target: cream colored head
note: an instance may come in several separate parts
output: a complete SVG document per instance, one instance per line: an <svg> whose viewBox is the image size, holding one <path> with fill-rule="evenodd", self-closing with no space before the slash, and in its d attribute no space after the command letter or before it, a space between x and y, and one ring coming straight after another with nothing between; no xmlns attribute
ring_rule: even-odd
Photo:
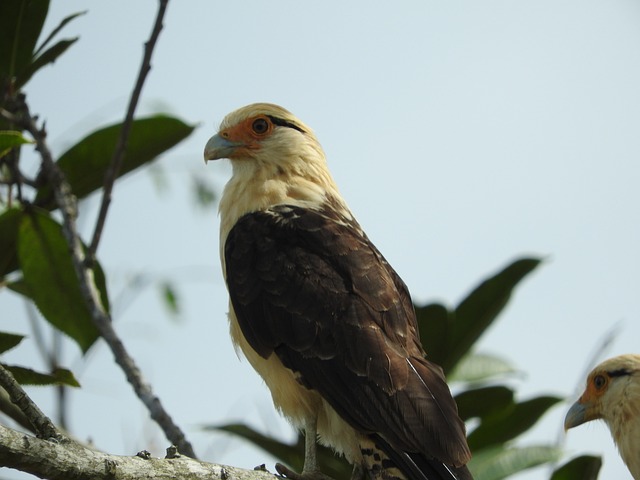
<svg viewBox="0 0 640 480"><path fill-rule="evenodd" d="M590 421L598 419L604 420L610 430L622 457L635 479L640 479L640 355L634 354L626 354L606 360L592 370L587 379L586 389L578 400L572 406L565 417L565 429L569 429Z"/></svg>
<svg viewBox="0 0 640 480"><path fill-rule="evenodd" d="M233 167L233 175L225 187L220 203L221 223L221 245L223 245L229 230L241 216L247 213L267 209L276 205L285 204L320 210L329 204L346 218L352 218L340 195L328 169L323 150L312 130L287 110L279 106L266 103L258 103L243 107L227 115L224 119L217 134L208 141L204 151L205 160L230 159Z"/></svg>

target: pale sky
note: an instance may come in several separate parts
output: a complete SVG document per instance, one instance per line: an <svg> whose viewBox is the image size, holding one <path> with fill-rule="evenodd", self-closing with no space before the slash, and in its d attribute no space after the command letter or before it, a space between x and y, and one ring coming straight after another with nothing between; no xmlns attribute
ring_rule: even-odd
<svg viewBox="0 0 640 480"><path fill-rule="evenodd" d="M508 309L480 343L480 351L503 355L527 375L514 382L520 399L547 393L575 398L590 356L606 334L618 324L618 335L603 357L640 351L639 249L640 117L640 3L629 1L478 1L337 2L219 2L196 0L170 3L139 113L167 111L199 126L192 136L159 161L156 168L167 177L168 188L159 190L152 174L139 172L118 183L99 255L108 277L117 330L178 425L184 428L202 459L249 468L273 460L242 442L199 432L199 425L242 422L283 439L292 439L292 431L273 409L269 394L249 365L237 359L227 333L227 296L219 268L217 206L206 212L193 206L192 177L203 177L221 189L231 174L226 160L203 165L203 146L227 113L250 102L269 101L286 107L314 129L324 148L334 177L361 225L409 286L416 302L441 301L453 306L482 279L524 254L544 257L547 261L517 289ZM57 155L99 125L121 120L156 12L157 1L53 0L46 34L65 16L86 9L88 13L72 22L61 35L82 37L56 64L38 73L25 89L31 110L46 119L51 145ZM66 348L67 367L76 370L83 388L71 395L71 432L114 454L132 454L144 448L161 455L167 443L152 425L103 343L95 347L89 365L78 371L78 350L71 342ZM631 479L603 423L592 423L568 432L566 457L587 453L603 455L602 479ZM167 278L177 281L183 310L178 321L168 318L154 284L133 295L131 283L138 274L154 282ZM23 305L15 295L1 291L2 330L28 334ZM550 411L523 444L554 443L569 404L563 404ZM32 340L26 339L5 361L39 366ZM86 235L91 234L98 199L92 198L84 205L82 223ZM51 408L51 389L29 389L41 406ZM548 479L548 471L537 469L517 479Z"/></svg>

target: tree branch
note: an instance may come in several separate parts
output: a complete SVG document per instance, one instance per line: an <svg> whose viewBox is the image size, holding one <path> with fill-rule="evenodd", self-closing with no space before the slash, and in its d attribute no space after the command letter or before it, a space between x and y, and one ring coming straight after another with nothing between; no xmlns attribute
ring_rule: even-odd
<svg viewBox="0 0 640 480"><path fill-rule="evenodd" d="M136 456L119 456L107 454L87 448L72 440L66 439L58 442L43 440L0 425L0 465L30 473L44 479L57 480L138 480L142 478L158 480L188 479L225 480L273 480L278 477L268 472L257 470L249 470L198 461L187 457L178 456L174 458L149 458L148 452L141 452Z"/></svg>
<svg viewBox="0 0 640 480"><path fill-rule="evenodd" d="M144 380L140 371L114 330L110 316L104 308L93 276L93 272L89 265L76 227L77 207L76 200L64 175L55 162L46 142L46 131L38 128L25 102L19 114L15 116L5 111L0 112L5 116L20 122L24 129L29 132L36 142L36 147L42 158L42 170L53 191L55 200L63 218L63 233L68 244L82 295L89 309L94 324L111 349L117 364L121 367L137 395L149 410L151 418L155 420L163 430L168 439L178 447L180 452L191 457L195 457L194 450L182 431L173 421L153 392L150 385Z"/></svg>
<svg viewBox="0 0 640 480"><path fill-rule="evenodd" d="M88 254L89 261L93 262L100 241L110 203L113 186L123 161L135 112L146 77L151 68L151 57L160 33L163 27L163 20L169 0L159 0L159 5L154 26L149 39L145 44L144 54L137 80L133 90L125 117L110 165L105 174L102 199L98 216Z"/></svg>
<svg viewBox="0 0 640 480"><path fill-rule="evenodd" d="M62 437L52 422L31 399L16 381L11 373L0 364L0 386L7 392L12 403L17 406L30 422L33 428L41 438L60 440Z"/></svg>

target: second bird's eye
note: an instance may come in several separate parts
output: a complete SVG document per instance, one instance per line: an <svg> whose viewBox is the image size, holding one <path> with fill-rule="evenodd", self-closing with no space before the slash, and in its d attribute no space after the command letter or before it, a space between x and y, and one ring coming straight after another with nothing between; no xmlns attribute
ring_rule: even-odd
<svg viewBox="0 0 640 480"><path fill-rule="evenodd" d="M266 119L262 118L257 118L259 119L254 120L252 124L252 128L255 133L258 134L263 134L267 132L269 128L269 125Z"/></svg>
<svg viewBox="0 0 640 480"><path fill-rule="evenodd" d="M602 375L598 375L594 377L594 384L597 390L599 390L603 388L606 384L607 383L606 378Z"/></svg>

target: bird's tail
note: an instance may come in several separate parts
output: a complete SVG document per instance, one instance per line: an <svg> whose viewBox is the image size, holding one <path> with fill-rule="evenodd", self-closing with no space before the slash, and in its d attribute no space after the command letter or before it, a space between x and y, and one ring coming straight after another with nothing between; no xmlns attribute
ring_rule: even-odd
<svg viewBox="0 0 640 480"><path fill-rule="evenodd" d="M371 445L361 446L366 468L369 473L369 477L374 480L474 480L467 466L456 467L446 465L442 462L435 459L431 459L417 453L399 452L377 435L370 435Z"/></svg>

